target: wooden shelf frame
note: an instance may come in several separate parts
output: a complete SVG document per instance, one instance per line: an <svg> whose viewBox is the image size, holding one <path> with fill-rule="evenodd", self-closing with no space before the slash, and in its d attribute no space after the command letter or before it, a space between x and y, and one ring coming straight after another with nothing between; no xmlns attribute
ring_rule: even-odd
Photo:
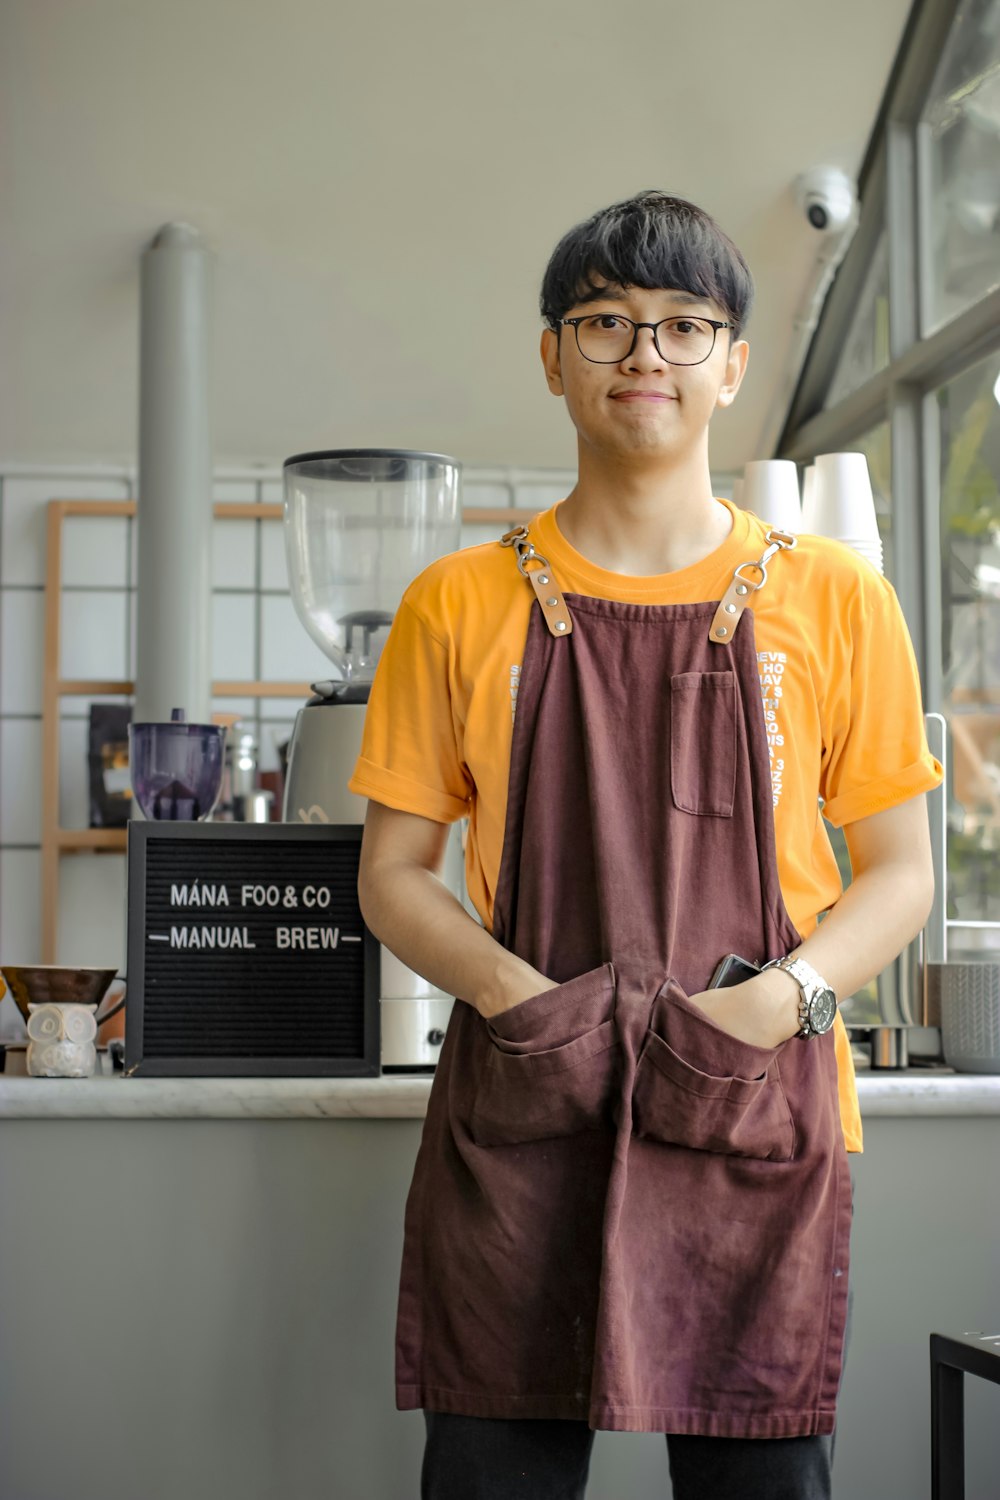
<svg viewBox="0 0 1000 1500"><path fill-rule="evenodd" d="M41 963L56 963L58 929L59 863L62 855L81 852L125 852L127 835L124 829L65 829L59 825L59 776L60 700L65 697L134 696L135 681L111 679L69 679L60 677L63 525L71 517L135 519L137 512L137 501L57 499L48 501L42 706ZM212 682L213 698L243 698L304 699L312 693L309 682L239 681L225 680ZM248 502L218 503L212 507L215 520L279 521L285 509L281 503ZM463 511L463 523L506 528L532 520L535 511L516 507L486 508L470 507Z"/></svg>

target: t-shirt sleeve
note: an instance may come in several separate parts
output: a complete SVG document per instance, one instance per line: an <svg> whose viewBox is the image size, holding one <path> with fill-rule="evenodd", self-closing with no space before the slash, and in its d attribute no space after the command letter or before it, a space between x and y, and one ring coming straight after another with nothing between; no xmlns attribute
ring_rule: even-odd
<svg viewBox="0 0 1000 1500"><path fill-rule="evenodd" d="M823 816L836 828L886 809L941 784L944 769L930 751L926 737L919 676L911 639L896 593L887 582L865 598L849 636L847 661L838 662L829 680L824 715L820 792L824 799Z"/></svg>
<svg viewBox="0 0 1000 1500"><path fill-rule="evenodd" d="M410 812L448 824L468 815L472 787L460 753L461 724L454 708L449 645L434 634L405 596L396 613L377 666L364 721L361 752L347 786L353 792L402 811Z"/></svg>

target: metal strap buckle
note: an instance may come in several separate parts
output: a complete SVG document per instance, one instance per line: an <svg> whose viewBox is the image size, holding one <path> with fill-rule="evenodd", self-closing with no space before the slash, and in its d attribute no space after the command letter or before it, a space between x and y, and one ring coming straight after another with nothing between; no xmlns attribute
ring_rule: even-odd
<svg viewBox="0 0 1000 1500"><path fill-rule="evenodd" d="M548 560L536 550L533 544L526 541L528 534L527 526L522 525L501 536L501 545L512 546L516 549L519 569L525 577L529 579L529 570L527 566L528 562L537 562L540 568L548 571L550 567Z"/></svg>
<svg viewBox="0 0 1000 1500"><path fill-rule="evenodd" d="M771 529L765 534L769 544L756 562L748 561L740 564L734 571L733 578L744 583L754 590L761 588L767 583L767 563L781 550L792 550L797 544L798 539L795 535ZM757 584L744 576L743 571L746 567L759 570L761 577Z"/></svg>

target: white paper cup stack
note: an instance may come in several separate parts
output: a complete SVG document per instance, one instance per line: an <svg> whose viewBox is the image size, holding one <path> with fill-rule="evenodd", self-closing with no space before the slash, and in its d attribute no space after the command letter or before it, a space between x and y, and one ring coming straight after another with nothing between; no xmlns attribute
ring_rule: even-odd
<svg viewBox="0 0 1000 1500"><path fill-rule="evenodd" d="M817 456L812 479L806 473L803 530L836 539L865 557L879 572L883 572L883 553L866 456L862 453L845 452Z"/></svg>
<svg viewBox="0 0 1000 1500"><path fill-rule="evenodd" d="M800 501L797 465L790 460L762 460L746 463L739 502L742 508L751 512L777 529L796 533L803 529L802 509Z"/></svg>

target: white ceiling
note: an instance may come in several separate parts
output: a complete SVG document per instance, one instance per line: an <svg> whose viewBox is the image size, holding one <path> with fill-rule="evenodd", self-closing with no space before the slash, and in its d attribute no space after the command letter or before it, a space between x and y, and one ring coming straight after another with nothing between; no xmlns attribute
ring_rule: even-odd
<svg viewBox="0 0 1000 1500"><path fill-rule="evenodd" d="M818 239L797 212L790 184L802 169L825 163L857 173L909 8L906 0L637 0L614 11L602 0L437 0L341 5L324 0L170 0L5 0L0 27L0 164L4 212L0 247L0 462L134 461L136 443L139 256L160 225L177 218L200 228L215 251L216 462L276 464L294 451L359 444L447 451L472 464L576 465L575 434L560 400L548 394L539 357L538 287L549 255L564 231L599 208L650 186L687 196L709 209L742 248L758 281L748 376L735 408L715 419L713 467L732 469L755 456L794 344L792 320L811 281Z"/></svg>

